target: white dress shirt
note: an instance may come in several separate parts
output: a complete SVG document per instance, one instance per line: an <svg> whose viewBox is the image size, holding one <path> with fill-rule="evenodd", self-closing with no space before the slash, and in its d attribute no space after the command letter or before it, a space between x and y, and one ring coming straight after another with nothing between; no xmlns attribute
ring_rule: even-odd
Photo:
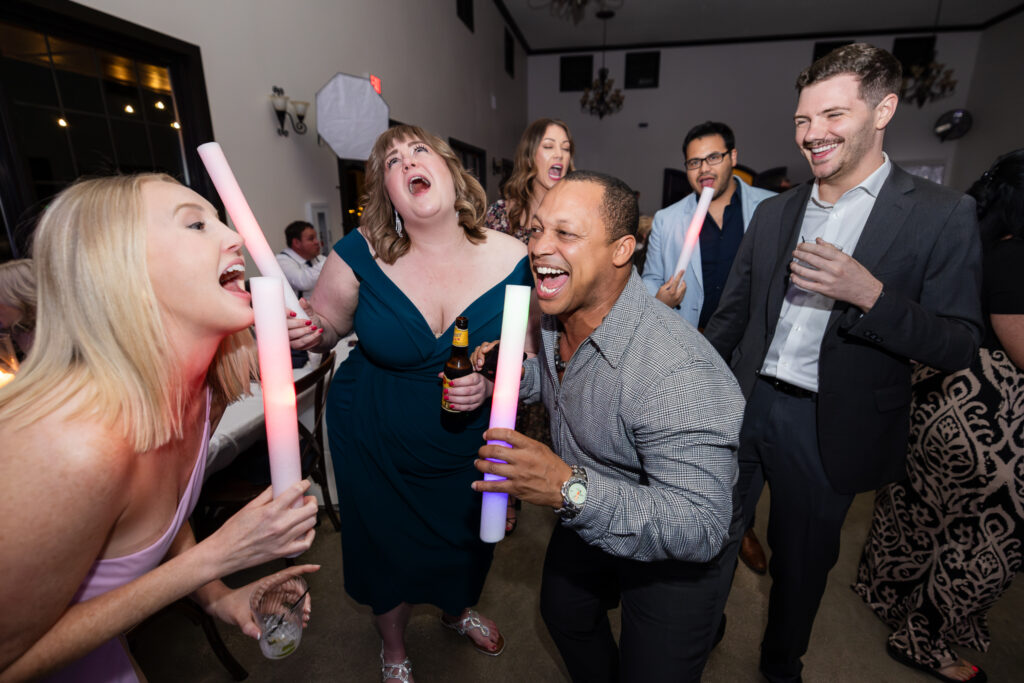
<svg viewBox="0 0 1024 683"><path fill-rule="evenodd" d="M827 296L802 289L791 282L788 287L774 335L761 370L762 374L814 392L818 391L818 364L821 344L835 300ZM853 254L882 185L889 176L892 166L888 156L883 153L883 164L857 186L847 191L832 206L820 199L818 182L814 183L801 225L800 242L813 241L819 237L848 254Z"/></svg>
<svg viewBox="0 0 1024 683"><path fill-rule="evenodd" d="M311 293L318 279L326 259L323 255L318 254L310 260L305 259L289 247L276 255L277 260L286 278L298 297L302 297Z"/></svg>

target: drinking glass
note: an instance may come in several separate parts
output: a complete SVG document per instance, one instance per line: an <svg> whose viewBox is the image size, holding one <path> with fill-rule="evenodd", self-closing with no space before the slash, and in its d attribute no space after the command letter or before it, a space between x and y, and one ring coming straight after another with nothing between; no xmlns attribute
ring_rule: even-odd
<svg viewBox="0 0 1024 683"><path fill-rule="evenodd" d="M264 656L270 659L282 659L296 650L301 640L303 628L303 605L306 599L307 584L299 575L289 577L269 578L256 587L250 597L250 607L253 615L261 630L259 644Z"/></svg>

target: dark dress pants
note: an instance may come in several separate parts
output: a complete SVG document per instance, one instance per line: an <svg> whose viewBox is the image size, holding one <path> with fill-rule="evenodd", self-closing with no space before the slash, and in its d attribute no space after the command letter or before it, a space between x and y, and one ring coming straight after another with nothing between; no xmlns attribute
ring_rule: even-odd
<svg viewBox="0 0 1024 683"><path fill-rule="evenodd" d="M541 614L574 683L654 681L699 681L721 618L730 583L721 579L735 567L742 516L737 499L728 541L715 559L704 564L673 560L643 562L616 557L584 542L575 532L558 524L552 535L545 559L541 591ZM620 643L616 646L607 615L622 600Z"/></svg>
<svg viewBox="0 0 1024 683"><path fill-rule="evenodd" d="M777 390L763 380L758 379L748 401L740 437L739 461L740 473L739 488L742 496L745 522L752 519L763 485L766 481L771 492L767 539L771 552L769 569L772 580L767 627L761 645L760 667L766 678L774 683L801 681L801 658L806 652L814 620L826 586L828 574L838 559L840 531L854 495L837 493L824 474L818 445L815 399L795 397Z"/></svg>

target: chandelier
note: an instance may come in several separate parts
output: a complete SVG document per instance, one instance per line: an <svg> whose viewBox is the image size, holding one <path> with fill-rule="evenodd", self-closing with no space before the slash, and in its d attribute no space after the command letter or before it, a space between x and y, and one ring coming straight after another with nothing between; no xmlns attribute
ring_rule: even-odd
<svg viewBox="0 0 1024 683"><path fill-rule="evenodd" d="M565 20L570 20L577 26L584 18L584 12L589 0L529 0L528 5L530 9L541 9L548 8L552 16ZM612 7L621 8L625 0L597 0L602 10Z"/></svg>
<svg viewBox="0 0 1024 683"><path fill-rule="evenodd" d="M928 102L937 100L952 94L958 82L953 77L953 69L947 69L945 65L932 60L928 64L911 66L909 76L904 76L899 98L913 102L921 109Z"/></svg>
<svg viewBox="0 0 1024 683"><path fill-rule="evenodd" d="M603 9L595 14L603 23L602 58L602 65L598 72L598 76L589 87L585 88L580 102L582 110L601 119L605 116L620 111L623 105L624 99L621 89L614 89L614 80L608 77L609 72L605 65L605 51L607 40L607 21L615 16L615 11Z"/></svg>
<svg viewBox="0 0 1024 683"><path fill-rule="evenodd" d="M548 7L552 16L562 19L567 20L571 19L574 25L578 25L584 17L584 10L588 0L530 0L529 5L530 9L541 9Z"/></svg>
<svg viewBox="0 0 1024 683"><path fill-rule="evenodd" d="M931 58L928 62L912 65L909 69L909 75L905 71L901 86L900 99L909 100L921 108L927 103L937 100L952 94L958 82L953 77L953 69L947 69L945 64L937 63L936 54L932 49ZM942 0L938 0L934 25L937 33L939 27L942 5Z"/></svg>

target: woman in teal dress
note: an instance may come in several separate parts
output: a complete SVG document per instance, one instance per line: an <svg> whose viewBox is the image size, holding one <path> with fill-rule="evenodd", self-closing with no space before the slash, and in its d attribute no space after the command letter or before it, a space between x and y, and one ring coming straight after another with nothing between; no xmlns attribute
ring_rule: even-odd
<svg viewBox="0 0 1024 683"><path fill-rule="evenodd" d="M450 353L455 317L468 317L470 344L499 338L505 284L533 285L524 245L511 237L480 227L487 206L483 190L441 139L415 126L396 126L378 138L366 166L366 195L362 226L334 246L307 307L311 322L291 321L293 347L327 349L354 328L359 344L338 370L328 398L328 433L339 493L346 592L358 602L369 605L382 638L382 680L409 681L410 664L405 651L404 630L414 602L440 606L443 624L468 637L483 654L499 655L505 641L494 624L471 609L478 599L492 559L493 546L479 541L480 498L469 486L479 476L473 465L488 419L483 378L476 373L453 381L447 400L464 414L463 428L454 432L442 427L440 372Z"/></svg>

